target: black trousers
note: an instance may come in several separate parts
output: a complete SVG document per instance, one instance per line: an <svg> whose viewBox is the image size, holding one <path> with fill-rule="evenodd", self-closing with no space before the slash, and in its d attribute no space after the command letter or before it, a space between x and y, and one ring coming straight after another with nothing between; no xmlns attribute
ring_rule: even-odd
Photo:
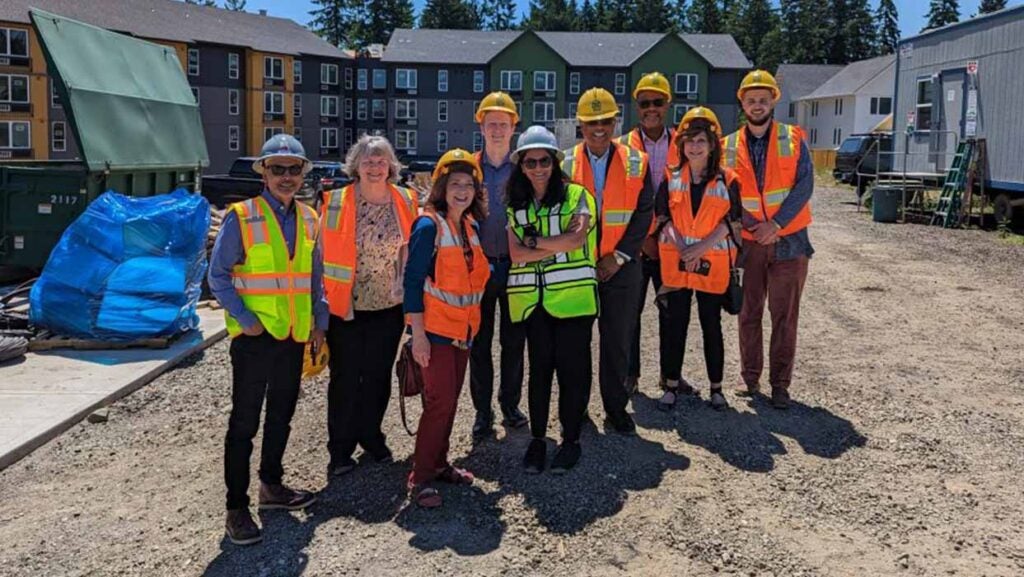
<svg viewBox="0 0 1024 577"><path fill-rule="evenodd" d="M563 441L572 443L579 440L582 421L590 395L592 373L591 350L593 316L559 319L551 316L541 307L537 307L525 322L530 369L528 400L531 433L534 438L545 438L549 415L553 378L557 372L559 387L559 420L562 426Z"/></svg>
<svg viewBox="0 0 1024 577"><path fill-rule="evenodd" d="M332 465L351 459L357 444L374 456L383 456L388 450L381 426L391 395L392 371L404 326L402 306L376 311L356 311L350 322L331 314L327 339L330 350L330 379L328 389L328 448Z"/></svg>
<svg viewBox="0 0 1024 577"><path fill-rule="evenodd" d="M633 332L630 355L629 376L637 378L641 376L640 347L642 328L641 318L647 300L648 286L653 285L655 292L661 287L660 261L640 256L642 276L638 299L638 308L636 316L636 325ZM659 308L659 342L663 341L664 327L664 317Z"/></svg>
<svg viewBox="0 0 1024 577"><path fill-rule="evenodd" d="M708 378L711 383L722 384L724 365L724 346L721 319L723 295L707 293L690 289L684 289L671 292L665 295L666 303L662 313L666 321L663 328L663 347L661 351L661 373L667 380L679 380L683 364L693 296L696 291L698 315L703 337L703 348Z"/></svg>
<svg viewBox="0 0 1024 577"><path fill-rule="evenodd" d="M642 275L640 263L633 259L621 267L618 273L610 279L599 284L600 316L598 320L600 340L599 353L599 386L606 415L613 420L625 416L628 399L625 382L629 372L632 339L637 321L637 312Z"/></svg>
<svg viewBox="0 0 1024 577"><path fill-rule="evenodd" d="M283 475L282 459L290 433L290 422L294 413L300 385L304 350L304 344L291 340L279 341L266 332L256 337L241 335L231 340L230 353L232 364L232 404L224 451L224 476L227 489L226 506L228 510L245 508L249 505L250 459L265 398L266 402L259 479L268 484L281 484Z"/></svg>
<svg viewBox="0 0 1024 577"><path fill-rule="evenodd" d="M518 406L521 400L524 371L523 360L526 342L525 323L511 323L506 290L508 262L504 261L493 261L495 270L486 286L481 306L481 324L470 351L470 390L474 408L478 414L493 415L491 401L494 391L494 379L495 373L492 356L492 344L495 325L496 309L500 309L500 382L498 400L503 413ZM505 274L500 274L502 266Z"/></svg>

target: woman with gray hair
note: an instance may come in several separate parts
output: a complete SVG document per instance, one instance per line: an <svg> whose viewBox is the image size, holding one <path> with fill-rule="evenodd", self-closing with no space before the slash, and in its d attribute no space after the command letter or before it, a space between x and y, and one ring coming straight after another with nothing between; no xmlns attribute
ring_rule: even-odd
<svg viewBox="0 0 1024 577"><path fill-rule="evenodd" d="M390 398L391 373L404 325L401 283L402 262L413 221L418 213L418 198L414 191L395 185L401 167L390 143L384 137L367 135L361 137L346 155L345 170L355 181L344 188L325 192L321 218L324 256L324 284L331 315L327 336L330 353L330 378L328 390L329 476L341 475L354 470L353 452L359 444L372 462L387 463L393 459L380 427Z"/></svg>

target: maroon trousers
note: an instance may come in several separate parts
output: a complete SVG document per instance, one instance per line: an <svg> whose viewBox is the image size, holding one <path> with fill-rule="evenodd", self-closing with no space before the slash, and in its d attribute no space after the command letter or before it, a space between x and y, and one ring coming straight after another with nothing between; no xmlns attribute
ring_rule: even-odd
<svg viewBox="0 0 1024 577"><path fill-rule="evenodd" d="M447 344L431 343L429 365L422 370L424 388L423 395L424 408L417 431L410 483L416 485L432 481L448 464L449 443L456 412L458 400L465 377L470 351Z"/></svg>
<svg viewBox="0 0 1024 577"><path fill-rule="evenodd" d="M797 341L797 331L800 299L807 275L809 258L805 256L783 261L775 260L775 245L763 245L750 241L744 243L745 259L743 282L744 295L742 308L738 320L742 378L747 385L759 385L764 362L762 320L766 298L771 318L769 383L774 387L788 388L791 382Z"/></svg>

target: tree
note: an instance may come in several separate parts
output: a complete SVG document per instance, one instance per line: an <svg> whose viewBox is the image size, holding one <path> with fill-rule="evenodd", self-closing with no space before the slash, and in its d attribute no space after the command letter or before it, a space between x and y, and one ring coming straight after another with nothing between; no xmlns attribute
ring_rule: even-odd
<svg viewBox="0 0 1024 577"><path fill-rule="evenodd" d="M246 0L225 0L225 9L233 11L244 11L246 4Z"/></svg>
<svg viewBox="0 0 1024 577"><path fill-rule="evenodd" d="M312 30L334 46L359 49L371 44L386 44L395 28L410 28L414 24L412 0L371 0L364 2L353 0L312 0L317 8L309 12L313 18L309 24Z"/></svg>
<svg viewBox="0 0 1024 577"><path fill-rule="evenodd" d="M690 31L689 22L687 16L687 5L686 0L674 0L671 15L671 31L675 33L684 33Z"/></svg>
<svg viewBox="0 0 1024 577"><path fill-rule="evenodd" d="M876 32L873 19L868 4L868 0L850 0L847 7L847 18L839 30L845 39L846 48L845 60L832 62L841 63L869 58L878 55L877 49Z"/></svg>
<svg viewBox="0 0 1024 577"><path fill-rule="evenodd" d="M1006 0L982 0L979 6L978 14L986 14L1001 10L1006 7Z"/></svg>
<svg viewBox="0 0 1024 577"><path fill-rule="evenodd" d="M875 14L875 23L877 32L876 41L876 53L881 55L894 53L900 36L898 21L898 12L893 0L881 0Z"/></svg>
<svg viewBox="0 0 1024 577"><path fill-rule="evenodd" d="M774 74L780 64L788 60L789 44L786 39L782 22L778 15L772 14L772 21L773 25L771 30L764 36L760 45L759 50L754 59L755 67L766 70Z"/></svg>
<svg viewBox="0 0 1024 577"><path fill-rule="evenodd" d="M516 28L517 20L517 9L515 0L484 0L481 6L481 13L484 23L484 27L488 30L512 30Z"/></svg>
<svg viewBox="0 0 1024 577"><path fill-rule="evenodd" d="M473 2L462 0L428 0L420 17L419 28L442 29L469 29L474 30L482 27L480 10Z"/></svg>
<svg viewBox="0 0 1024 577"><path fill-rule="evenodd" d="M362 23L362 3L351 0L312 0L315 8L309 12L312 19L309 24L311 29L329 43L338 47L346 46L354 48L358 47L353 43L353 29Z"/></svg>
<svg viewBox="0 0 1024 577"><path fill-rule="evenodd" d="M574 31L588 32L597 30L598 20L596 8L589 0L584 0L577 13L573 28Z"/></svg>
<svg viewBox="0 0 1024 577"><path fill-rule="evenodd" d="M185 3L189 4L202 6L209 7L217 7L215 0L185 0Z"/></svg>
<svg viewBox="0 0 1024 577"><path fill-rule="evenodd" d="M574 2L569 2L565 0L538 0L529 2L529 13L523 23L525 28L537 31L572 31L578 19Z"/></svg>
<svg viewBox="0 0 1024 577"><path fill-rule="evenodd" d="M820 25L822 17L820 3L816 0L780 0L781 8L780 12L784 37L790 39L785 61L804 64L819 64L828 62L828 49L827 36L829 29Z"/></svg>
<svg viewBox="0 0 1024 577"><path fill-rule="evenodd" d="M760 47L765 38L779 23L774 14L769 0L743 0L734 3L729 7L726 30L732 35L741 49L756 65L760 66L759 61Z"/></svg>
<svg viewBox="0 0 1024 577"><path fill-rule="evenodd" d="M960 17L958 0L931 0L926 24L922 31L941 27L953 23L958 22Z"/></svg>
<svg viewBox="0 0 1024 577"><path fill-rule="evenodd" d="M693 33L712 34L722 33L724 26L724 18L718 0L693 0L687 12L687 18L689 22L690 28Z"/></svg>
<svg viewBox="0 0 1024 577"><path fill-rule="evenodd" d="M673 21L665 16L671 14L672 9L665 0L635 0L631 19L628 26L629 30L636 32L670 32L673 27Z"/></svg>

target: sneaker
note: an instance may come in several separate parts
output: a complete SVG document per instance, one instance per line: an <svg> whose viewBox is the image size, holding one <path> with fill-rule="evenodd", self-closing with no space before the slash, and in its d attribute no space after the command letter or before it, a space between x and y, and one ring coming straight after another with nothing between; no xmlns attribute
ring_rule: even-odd
<svg viewBox="0 0 1024 577"><path fill-rule="evenodd" d="M657 408L662 411L670 411L676 404L678 397L678 392L677 388L666 387L662 397L657 402Z"/></svg>
<svg viewBox="0 0 1024 577"><path fill-rule="evenodd" d="M348 457L335 463L331 463L328 467L329 476L334 477L342 476L353 471L356 466L356 462L350 457Z"/></svg>
<svg viewBox="0 0 1024 577"><path fill-rule="evenodd" d="M503 417L502 425L511 428L520 428L524 426L528 423L528 418L520 411L518 407L513 407L509 409L502 409Z"/></svg>
<svg viewBox="0 0 1024 577"><path fill-rule="evenodd" d="M636 395L639 391L639 376L628 376L625 381L625 388L627 395L631 396Z"/></svg>
<svg viewBox="0 0 1024 577"><path fill-rule="evenodd" d="M546 463L546 444L544 440L535 438L531 441L523 460L525 472L529 474L538 474L542 472Z"/></svg>
<svg viewBox="0 0 1024 577"><path fill-rule="evenodd" d="M725 409L729 406L721 388L712 388L710 391L710 403L712 408L717 411L721 411Z"/></svg>
<svg viewBox="0 0 1024 577"><path fill-rule="evenodd" d="M753 397L758 395L760 391L760 386L758 383L750 384L746 382L741 380L741 383L737 387L736 391L735 391L737 395L749 397Z"/></svg>
<svg viewBox="0 0 1024 577"><path fill-rule="evenodd" d="M493 417L491 414L478 412L476 416L472 430L472 437L474 441L479 441L493 434L494 433L493 424Z"/></svg>
<svg viewBox="0 0 1024 577"><path fill-rule="evenodd" d="M305 508L312 504L316 501L316 496L308 491L294 490L289 488L282 484L272 485L261 483L259 495L259 510L281 509L290 510L300 510Z"/></svg>
<svg viewBox="0 0 1024 577"><path fill-rule="evenodd" d="M634 421L628 413L624 412L619 416L615 417L609 416L605 418L605 428L613 430L616 433L625 436L636 436L636 427Z"/></svg>
<svg viewBox="0 0 1024 577"><path fill-rule="evenodd" d="M773 408L780 410L784 410L789 409L790 397L787 389L782 387L772 387L771 400Z"/></svg>
<svg viewBox="0 0 1024 577"><path fill-rule="evenodd" d="M564 474L574 467L578 462L581 455L581 448L579 442L563 442L561 445L552 462L551 468L551 472L556 475L560 475Z"/></svg>
<svg viewBox="0 0 1024 577"><path fill-rule="evenodd" d="M262 534L261 530L254 521L248 509L227 510L225 525L226 535L230 542L236 545L251 545L262 541Z"/></svg>

